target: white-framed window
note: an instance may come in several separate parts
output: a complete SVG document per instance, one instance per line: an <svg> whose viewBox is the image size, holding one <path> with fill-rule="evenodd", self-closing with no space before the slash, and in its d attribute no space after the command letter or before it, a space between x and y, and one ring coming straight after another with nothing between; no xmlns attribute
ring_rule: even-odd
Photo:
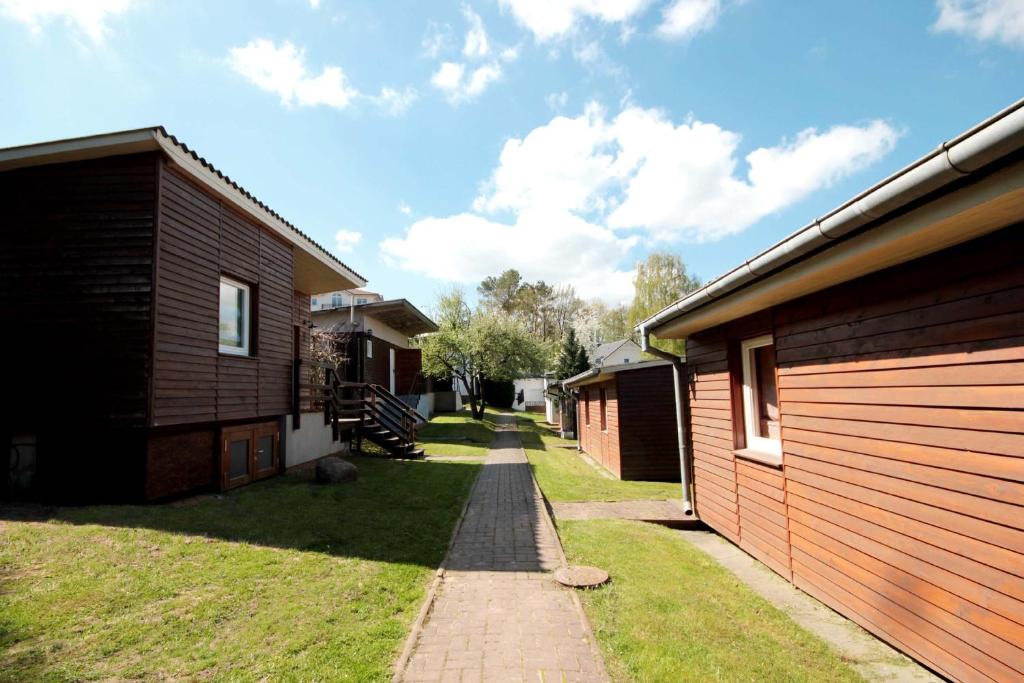
<svg viewBox="0 0 1024 683"><path fill-rule="evenodd" d="M742 384L744 423L747 448L756 451L781 458L782 454L776 373L775 349L772 335L765 335L741 342L742 370Z"/></svg>
<svg viewBox="0 0 1024 683"><path fill-rule="evenodd" d="M372 360L373 356L373 344L372 340L368 339L366 341L366 357Z"/></svg>
<svg viewBox="0 0 1024 683"><path fill-rule="evenodd" d="M344 297L339 293L332 293L331 298L331 306L336 308L344 305Z"/></svg>
<svg viewBox="0 0 1024 683"><path fill-rule="evenodd" d="M368 299L364 298L357 298L356 300L356 304L358 305L362 305L368 303Z"/></svg>
<svg viewBox="0 0 1024 683"><path fill-rule="evenodd" d="M251 301L251 291L248 285L226 277L221 277L220 284L219 328L219 351L226 354L239 355L250 355Z"/></svg>

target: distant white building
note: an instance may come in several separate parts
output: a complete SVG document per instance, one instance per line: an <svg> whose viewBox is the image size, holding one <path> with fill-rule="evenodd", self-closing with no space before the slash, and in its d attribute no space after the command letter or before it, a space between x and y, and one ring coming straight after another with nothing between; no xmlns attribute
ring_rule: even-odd
<svg viewBox="0 0 1024 683"><path fill-rule="evenodd" d="M362 288L321 293L311 295L311 311L317 311L337 309L352 305L360 305L383 301L382 295Z"/></svg>
<svg viewBox="0 0 1024 683"><path fill-rule="evenodd" d="M642 358L642 351L639 345L629 338L600 344L589 355L591 365L595 367L618 365L639 362Z"/></svg>

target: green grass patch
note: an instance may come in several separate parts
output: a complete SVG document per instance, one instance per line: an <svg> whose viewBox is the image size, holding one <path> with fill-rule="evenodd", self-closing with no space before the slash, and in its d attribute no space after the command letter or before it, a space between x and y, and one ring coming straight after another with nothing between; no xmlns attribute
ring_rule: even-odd
<svg viewBox="0 0 1024 683"><path fill-rule="evenodd" d="M225 494L205 496L173 504L145 506L95 506L75 508L0 507L0 681L154 680L159 679L385 681L422 602L479 465L460 463L403 462L354 456L361 475L357 483L329 486L315 484L304 473L278 477Z"/></svg>
<svg viewBox="0 0 1024 683"><path fill-rule="evenodd" d="M788 616L765 601L720 565L668 529L640 522L598 520L559 522L559 531L570 563L600 566L609 571L613 581L602 588L579 593L596 633L613 678L619 681L856 681L863 680L825 642L795 624Z"/></svg>
<svg viewBox="0 0 1024 683"><path fill-rule="evenodd" d="M438 414L427 423L419 428L417 446L425 450L425 456L485 456L494 433L497 412L491 409L486 409L483 421L475 421L468 410L451 413Z"/></svg>
<svg viewBox="0 0 1024 683"><path fill-rule="evenodd" d="M517 417L521 440L541 490L549 500L558 502L581 501L611 501L678 498L681 494L679 484L658 482L622 481L610 477L582 459L575 449L576 441L559 438L543 421L544 415L518 413Z"/></svg>

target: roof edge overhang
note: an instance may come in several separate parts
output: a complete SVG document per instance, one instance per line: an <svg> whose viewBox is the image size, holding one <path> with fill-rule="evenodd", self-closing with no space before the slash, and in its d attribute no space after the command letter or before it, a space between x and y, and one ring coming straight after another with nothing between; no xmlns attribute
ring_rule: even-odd
<svg viewBox="0 0 1024 683"><path fill-rule="evenodd" d="M1024 148L1024 100L1020 100L862 193L753 258L641 322L636 329L664 339L678 339L780 303L965 242L1018 221L1021 213L1012 211L1013 202L1020 202L1024 167L1021 163L1004 164L1004 158Z"/></svg>
<svg viewBox="0 0 1024 683"><path fill-rule="evenodd" d="M634 363L622 364L611 366L601 366L590 369L570 378L561 381L566 388L574 388L604 381L622 372L665 366L670 366L671 362L664 360L644 361Z"/></svg>
<svg viewBox="0 0 1024 683"><path fill-rule="evenodd" d="M161 126L131 130L0 149L0 171L26 167L78 161L121 155L159 151L174 165L199 184L225 200L238 210L264 225L295 248L295 287L301 291L310 292L361 287L367 284L365 279L333 256L325 249L173 137Z"/></svg>

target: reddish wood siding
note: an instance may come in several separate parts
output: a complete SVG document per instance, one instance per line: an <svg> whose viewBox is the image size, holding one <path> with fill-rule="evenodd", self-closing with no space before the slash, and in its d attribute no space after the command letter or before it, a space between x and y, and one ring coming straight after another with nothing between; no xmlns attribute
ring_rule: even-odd
<svg viewBox="0 0 1024 683"><path fill-rule="evenodd" d="M12 170L0 173L0 316L5 330L0 337L0 371L4 388L0 402L0 433L23 431L35 433L39 441L38 483L43 491L66 500L96 497L139 497L142 478L150 370L151 305L157 157L153 153Z"/></svg>
<svg viewBox="0 0 1024 683"><path fill-rule="evenodd" d="M295 295L292 289L292 250L258 225L236 213L172 169L165 167L161 175L160 192L155 342L156 354L152 424L156 426L261 418L289 412ZM222 273L251 285L255 306L251 357L235 357L218 354L219 282Z"/></svg>
<svg viewBox="0 0 1024 683"><path fill-rule="evenodd" d="M1024 232L1018 227L779 307L773 311L785 469L768 477L753 465L735 460L740 544L782 573L784 529L788 532L792 580L800 587L947 676L959 680L1021 680L1024 671L1024 265ZM711 385L723 378L703 362L694 371L694 428L698 509L707 522L729 535L736 532L731 519L712 505L705 514L706 499L718 501L723 485L710 486L701 463L709 418L718 420L719 436L725 441L730 410L713 414ZM711 338L736 340L735 331L719 329L698 336L687 348L710 360Z"/></svg>
<svg viewBox="0 0 1024 683"><path fill-rule="evenodd" d="M680 471L672 368L666 364L655 367L633 369L616 374L620 438L621 478L627 480L680 482Z"/></svg>
<svg viewBox="0 0 1024 683"><path fill-rule="evenodd" d="M618 403L615 378L581 387L579 411L580 448L616 476L621 478L621 466ZM601 430L601 390L605 390L606 430ZM590 425L586 424L586 411L589 402Z"/></svg>

